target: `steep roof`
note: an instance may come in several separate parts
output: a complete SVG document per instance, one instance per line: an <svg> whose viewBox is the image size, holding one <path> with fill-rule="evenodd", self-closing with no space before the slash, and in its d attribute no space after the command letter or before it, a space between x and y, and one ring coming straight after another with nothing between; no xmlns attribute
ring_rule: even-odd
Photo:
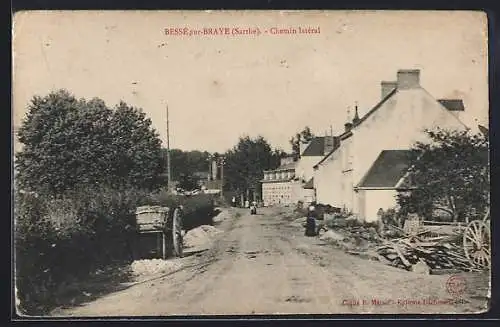
<svg viewBox="0 0 500 327"><path fill-rule="evenodd" d="M375 112L387 101L397 92L397 87L390 92L380 101L371 109L360 119L355 122L357 123L353 123L351 130L358 126L359 125ZM341 135L341 139L343 135L353 134L349 131L345 132Z"/></svg>
<svg viewBox="0 0 500 327"><path fill-rule="evenodd" d="M351 136L352 134L351 130L354 128L359 125L364 121L376 111L389 99L397 92L396 88L390 92L378 103L362 117L353 124L350 130L343 133L339 135L339 138L343 140ZM335 147L322 158L313 168L316 168L321 164L327 159L340 147L340 143L339 145Z"/></svg>
<svg viewBox="0 0 500 327"><path fill-rule="evenodd" d="M373 164L367 173L360 182L357 187L362 188L390 188L395 187L403 176L407 173L409 166L409 158L410 150L383 150Z"/></svg>
<svg viewBox="0 0 500 327"><path fill-rule="evenodd" d="M459 99L439 99L438 102L442 104L444 107L450 111L464 111L465 109L463 102L463 100Z"/></svg>
<svg viewBox="0 0 500 327"><path fill-rule="evenodd" d="M324 137L316 137L311 140L311 141L307 147L301 155L302 156L323 156L324 154L324 147L325 141Z"/></svg>

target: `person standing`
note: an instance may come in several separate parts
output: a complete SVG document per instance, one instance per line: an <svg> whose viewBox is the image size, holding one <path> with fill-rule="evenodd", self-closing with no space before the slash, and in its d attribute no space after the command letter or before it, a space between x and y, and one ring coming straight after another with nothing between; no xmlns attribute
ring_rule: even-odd
<svg viewBox="0 0 500 327"><path fill-rule="evenodd" d="M316 206L312 205L310 207L309 205L306 222L305 236L316 236L316 219L317 215L316 212L315 207Z"/></svg>

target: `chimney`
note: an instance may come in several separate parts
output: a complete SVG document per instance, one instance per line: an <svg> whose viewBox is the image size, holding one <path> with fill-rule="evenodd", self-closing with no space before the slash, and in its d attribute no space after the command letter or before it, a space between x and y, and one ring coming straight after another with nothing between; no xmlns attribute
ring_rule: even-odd
<svg viewBox="0 0 500 327"><path fill-rule="evenodd" d="M416 69L412 69L414 70L398 70L397 75L397 85L398 89L409 89L416 88L420 86L419 79L420 81L420 70Z"/></svg>
<svg viewBox="0 0 500 327"><path fill-rule="evenodd" d="M344 124L345 128L345 132L346 132L350 131L352 127L352 123L350 122L348 122Z"/></svg>
<svg viewBox="0 0 500 327"><path fill-rule="evenodd" d="M352 121L353 126L354 125L357 125L360 120L358 112L358 107L356 103L355 108L355 115Z"/></svg>
<svg viewBox="0 0 500 327"><path fill-rule="evenodd" d="M394 90L397 86L398 85L396 81L381 81L381 99L384 99L390 92Z"/></svg>

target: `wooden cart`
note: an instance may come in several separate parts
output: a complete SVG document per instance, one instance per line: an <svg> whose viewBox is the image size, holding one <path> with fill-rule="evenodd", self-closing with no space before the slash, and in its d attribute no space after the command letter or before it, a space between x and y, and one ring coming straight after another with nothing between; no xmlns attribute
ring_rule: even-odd
<svg viewBox="0 0 500 327"><path fill-rule="evenodd" d="M148 240L154 239L157 241L153 249L149 245L148 254L165 259L172 257L181 257L183 253L182 231L183 227L182 220L182 207L177 207L172 211L170 208L157 206L144 206L136 208L136 215L138 231L138 241L137 245L140 249L144 249L143 245ZM138 250L136 256L145 256L144 251Z"/></svg>
<svg viewBox="0 0 500 327"><path fill-rule="evenodd" d="M490 210L489 207L482 220L473 220L467 225L463 233L463 245L465 254L471 263L480 268L491 268L491 242L490 219Z"/></svg>
<svg viewBox="0 0 500 327"><path fill-rule="evenodd" d="M404 230L410 240L410 241L420 235L426 233L426 226L435 225L445 225L452 226L457 232L462 241L462 248L466 258L472 266L481 269L489 269L491 266L491 242L490 219L490 210L489 207L482 219L473 220L469 223L465 225L461 223L424 221L415 219L408 219L405 223Z"/></svg>

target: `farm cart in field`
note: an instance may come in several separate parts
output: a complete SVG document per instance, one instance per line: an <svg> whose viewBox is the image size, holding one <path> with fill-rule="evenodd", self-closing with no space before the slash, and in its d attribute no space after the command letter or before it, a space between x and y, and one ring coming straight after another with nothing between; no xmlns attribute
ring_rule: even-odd
<svg viewBox="0 0 500 327"><path fill-rule="evenodd" d="M153 206L143 206L136 209L136 218L138 230L138 240L134 256L142 258L151 257L166 259L170 257L181 257L183 253L183 243L182 239L183 219L182 207L178 207L173 210L167 207Z"/></svg>

